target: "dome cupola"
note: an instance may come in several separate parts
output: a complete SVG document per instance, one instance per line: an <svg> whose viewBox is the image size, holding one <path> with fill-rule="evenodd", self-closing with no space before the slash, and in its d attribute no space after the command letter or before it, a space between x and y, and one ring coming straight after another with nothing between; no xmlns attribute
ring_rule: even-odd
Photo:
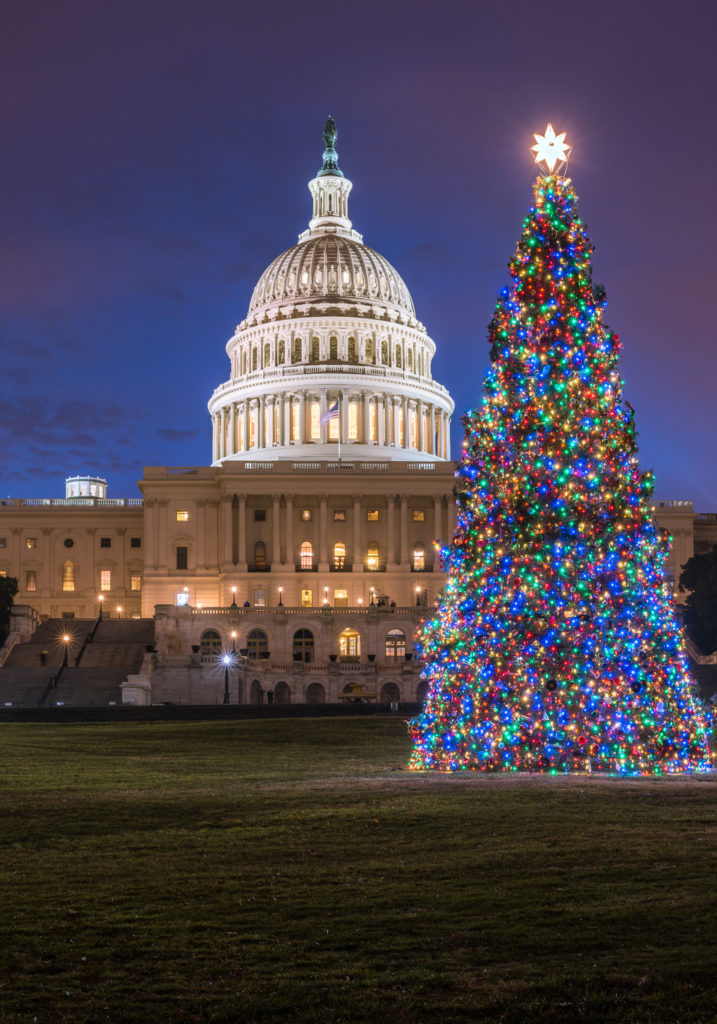
<svg viewBox="0 0 717 1024"><path fill-rule="evenodd" d="M338 167L335 121L330 116L325 124L323 165L309 185L313 203L312 218L296 244L277 257L265 270L254 289L247 314L226 346L231 363L231 378L215 391L209 403L214 435L213 464L231 460L271 460L281 458L333 459L342 453L353 461L383 458L435 461L449 459L449 424L454 405L446 389L431 379L430 365L436 347L417 318L412 298L400 275L382 255L365 245L348 217L348 198L353 185Z"/></svg>

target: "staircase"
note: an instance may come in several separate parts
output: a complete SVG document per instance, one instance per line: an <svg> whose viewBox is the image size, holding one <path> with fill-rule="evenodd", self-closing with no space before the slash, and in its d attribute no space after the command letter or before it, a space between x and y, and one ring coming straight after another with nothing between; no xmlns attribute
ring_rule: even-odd
<svg viewBox="0 0 717 1024"><path fill-rule="evenodd" d="M14 648L5 666L0 667L0 708L10 703L14 706L36 706L41 701L49 680L58 672L64 657L65 645L61 638L65 634L73 637L68 646L68 662L56 686L46 694L45 705L52 706L58 703L75 706L107 705L111 702L121 703L121 684L128 676L139 671L147 647L154 643L154 619L104 620L98 624L96 620L51 619L44 622L33 634L30 641ZM85 646L85 640L94 628L94 637ZM42 665L42 651L46 652L46 664ZM75 663L80 654L80 664Z"/></svg>

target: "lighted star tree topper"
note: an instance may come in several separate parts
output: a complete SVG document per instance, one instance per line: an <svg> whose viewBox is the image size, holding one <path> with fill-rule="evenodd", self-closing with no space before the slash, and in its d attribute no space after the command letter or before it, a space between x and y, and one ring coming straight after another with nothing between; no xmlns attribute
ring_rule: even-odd
<svg viewBox="0 0 717 1024"><path fill-rule="evenodd" d="M412 723L411 769L553 772L586 771L631 775L705 771L712 769L706 718L689 674L666 567L667 542L650 516L653 475L639 471L633 409L623 398L618 337L604 322L605 291L591 281L591 243L576 210L577 199L570 179L553 170L565 165L570 148L549 124L544 136L536 135L535 160L545 168L534 183L534 197L510 269L512 282L501 291L489 332L491 367L486 376L482 405L465 416L465 439L455 487L458 515L454 542L443 552L448 578L435 612L418 633L418 656L429 687L424 709Z"/></svg>

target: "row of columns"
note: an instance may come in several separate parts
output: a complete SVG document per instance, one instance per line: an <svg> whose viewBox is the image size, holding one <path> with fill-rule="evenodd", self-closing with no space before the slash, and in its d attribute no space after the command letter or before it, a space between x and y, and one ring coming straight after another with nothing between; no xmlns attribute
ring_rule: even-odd
<svg viewBox="0 0 717 1024"><path fill-rule="evenodd" d="M296 444L317 443L326 444L329 439L328 424L320 422L331 402L339 400L340 438L342 444L359 443L398 447L449 459L449 414L432 404L402 396L382 395L363 393L354 396L347 390L331 392L324 390L316 394L268 394L225 406L213 414L213 463L242 452ZM311 436L311 407L316 402L319 407L319 438ZM355 436L349 436L349 404L357 405Z"/></svg>
<svg viewBox="0 0 717 1024"><path fill-rule="evenodd" d="M345 337L338 336L333 332L320 332L305 336L297 337L285 341L283 360L279 347L280 342L261 340L246 343L241 347L237 346L232 353L232 379L236 380L252 373L284 366L316 365L317 360L323 362L331 358L330 345L332 337L337 339L337 359L342 362L350 360L349 341L354 335ZM409 372L421 377L427 375L430 357L427 349L419 344L412 349L409 344L387 339L365 339L357 344L356 362L361 365ZM312 346L314 338L319 338L319 349L318 358L313 355ZM366 340L373 340L373 352L366 354ZM301 354L295 354L294 344L297 339L301 342ZM401 351L401 366L397 366L396 349ZM270 347L269 361L265 359L265 347L268 343ZM385 343L387 347L385 357L382 347ZM412 352L410 369L408 356ZM256 368L254 368L254 354L256 354Z"/></svg>

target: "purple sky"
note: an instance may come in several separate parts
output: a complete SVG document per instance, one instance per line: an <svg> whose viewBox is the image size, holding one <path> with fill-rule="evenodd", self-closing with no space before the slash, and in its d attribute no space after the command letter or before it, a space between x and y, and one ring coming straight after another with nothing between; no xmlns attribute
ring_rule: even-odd
<svg viewBox="0 0 717 1024"><path fill-rule="evenodd" d="M62 497L65 476L88 471L107 477L111 497L133 497L144 465L208 465L211 451L207 398L229 374L224 344L244 316L254 283L270 260L296 241L311 215L307 183L321 165L323 120L332 112L338 124L340 166L355 185L349 208L355 227L398 268L438 349L433 371L456 401L453 455L460 451L460 414L478 401L489 356L485 332L531 197L531 134L551 122L574 146L570 169L596 251L594 278L608 289L608 322L623 337L626 396L635 406L642 462L657 473L656 497L692 498L700 511L717 511L717 357L715 353L715 65L713 49L717 17L712 2L590 3L374 2L334 6L288 3L189 2L40 0L7 9L0 41L0 222L3 234L0 271L2 497Z"/></svg>

